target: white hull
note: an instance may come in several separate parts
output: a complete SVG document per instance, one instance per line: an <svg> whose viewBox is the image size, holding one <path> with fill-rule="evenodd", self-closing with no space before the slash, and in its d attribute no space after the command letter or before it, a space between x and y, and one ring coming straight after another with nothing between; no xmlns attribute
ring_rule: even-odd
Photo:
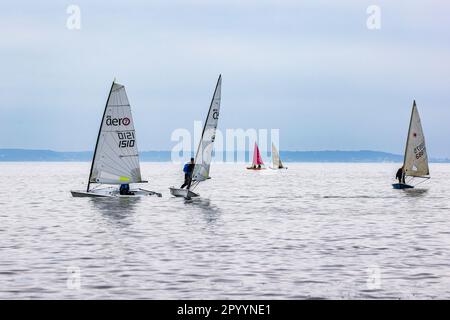
<svg viewBox="0 0 450 320"><path fill-rule="evenodd" d="M178 197L190 198L199 196L199 194L195 193L190 190L177 188L172 187L168 189L170 189L170 192L173 196Z"/></svg>
<svg viewBox="0 0 450 320"><path fill-rule="evenodd" d="M118 188L103 188L101 189L95 189L88 191L76 190L78 191L71 191L72 197L89 197L112 198L135 198L148 196L155 195L161 198L162 194L151 191L138 188L139 189L132 189L129 191L135 194L129 195L121 195Z"/></svg>

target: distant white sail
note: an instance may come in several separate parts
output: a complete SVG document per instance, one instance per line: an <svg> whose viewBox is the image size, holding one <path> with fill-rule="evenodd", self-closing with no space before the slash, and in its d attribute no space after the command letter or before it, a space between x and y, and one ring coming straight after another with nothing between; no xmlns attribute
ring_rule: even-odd
<svg viewBox="0 0 450 320"><path fill-rule="evenodd" d="M219 76L208 114L205 123L195 159L195 165L193 173L193 180L198 182L203 181L209 178L209 173L213 149L220 111L221 93L221 76Z"/></svg>
<svg viewBox="0 0 450 320"><path fill-rule="evenodd" d="M414 102L411 117L410 125L406 147L404 163L405 172L406 176L420 177L429 175L429 170L428 159L423 131L419 115L415 101Z"/></svg>
<svg viewBox="0 0 450 320"><path fill-rule="evenodd" d="M135 183L142 182L140 170L139 158L136 140L136 135L130 106L124 86L117 83L113 83L107 102L104 113L100 129L89 179L89 183L121 184L124 183Z"/></svg>
<svg viewBox="0 0 450 320"><path fill-rule="evenodd" d="M278 168L283 168L283 165L280 158L279 153L277 149L274 144L273 142L272 144L272 156L273 168L277 169Z"/></svg>

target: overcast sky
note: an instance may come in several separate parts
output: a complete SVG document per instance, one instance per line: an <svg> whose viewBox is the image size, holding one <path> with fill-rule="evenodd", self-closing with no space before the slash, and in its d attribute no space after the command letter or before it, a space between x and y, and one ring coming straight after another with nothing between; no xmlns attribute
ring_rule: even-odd
<svg viewBox="0 0 450 320"><path fill-rule="evenodd" d="M126 86L135 121L139 148L143 150L170 150L176 143L169 141L172 130L179 128L193 129L193 120L204 120L218 74L223 74L221 119L218 128L279 128L281 150L352 150L367 149L403 153L412 103L416 99L422 119L430 157L450 156L450 3L439 0L415 1L317 1L234 0L202 1L75 1L2 1L0 5L0 109L1 113L0 148L39 148L68 151L93 149L106 98L113 78ZM381 30L369 30L366 25L368 6L373 4L381 7ZM67 6L77 4L81 11L81 30L67 29Z"/></svg>

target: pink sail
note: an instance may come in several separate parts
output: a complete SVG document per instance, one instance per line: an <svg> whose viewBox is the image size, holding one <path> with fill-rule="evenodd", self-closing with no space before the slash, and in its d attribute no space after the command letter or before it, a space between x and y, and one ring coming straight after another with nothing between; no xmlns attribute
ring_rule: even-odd
<svg viewBox="0 0 450 320"><path fill-rule="evenodd" d="M264 164L261 157L257 143L256 142L254 146L253 163L251 164L256 165L262 165Z"/></svg>

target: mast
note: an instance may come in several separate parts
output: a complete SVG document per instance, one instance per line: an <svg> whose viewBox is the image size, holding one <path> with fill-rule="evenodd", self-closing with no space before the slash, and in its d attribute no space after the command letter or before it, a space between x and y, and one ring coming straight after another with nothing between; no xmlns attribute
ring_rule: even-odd
<svg viewBox="0 0 450 320"><path fill-rule="evenodd" d="M204 134L208 121L213 104L216 93L221 79L221 74L220 74L218 79L216 85L211 101L209 110L208 111L207 117L206 117L202 132L197 149L196 156L195 154L194 169L192 170L192 174L194 173L196 162L197 164L197 159L200 148L203 138ZM193 177L191 175L191 179L187 188L187 190L189 190L191 186L192 180Z"/></svg>
<svg viewBox="0 0 450 320"><path fill-rule="evenodd" d="M88 179L87 189L86 192L89 192L90 183L90 179L92 174L94 163L97 151L99 140L102 128L104 121L105 116L108 104L112 91L113 87L115 83L115 78L112 83L111 87L105 106L98 134L94 151L93 158L91 164L90 173Z"/></svg>
<svg viewBox="0 0 450 320"><path fill-rule="evenodd" d="M416 107L416 103L414 99L413 104L413 105L411 113L410 122L408 132L407 140L405 148L404 157L403 168L405 168L406 162L406 155L409 145L410 134L412 123L413 118L414 110ZM403 174L406 176L406 170Z"/></svg>

